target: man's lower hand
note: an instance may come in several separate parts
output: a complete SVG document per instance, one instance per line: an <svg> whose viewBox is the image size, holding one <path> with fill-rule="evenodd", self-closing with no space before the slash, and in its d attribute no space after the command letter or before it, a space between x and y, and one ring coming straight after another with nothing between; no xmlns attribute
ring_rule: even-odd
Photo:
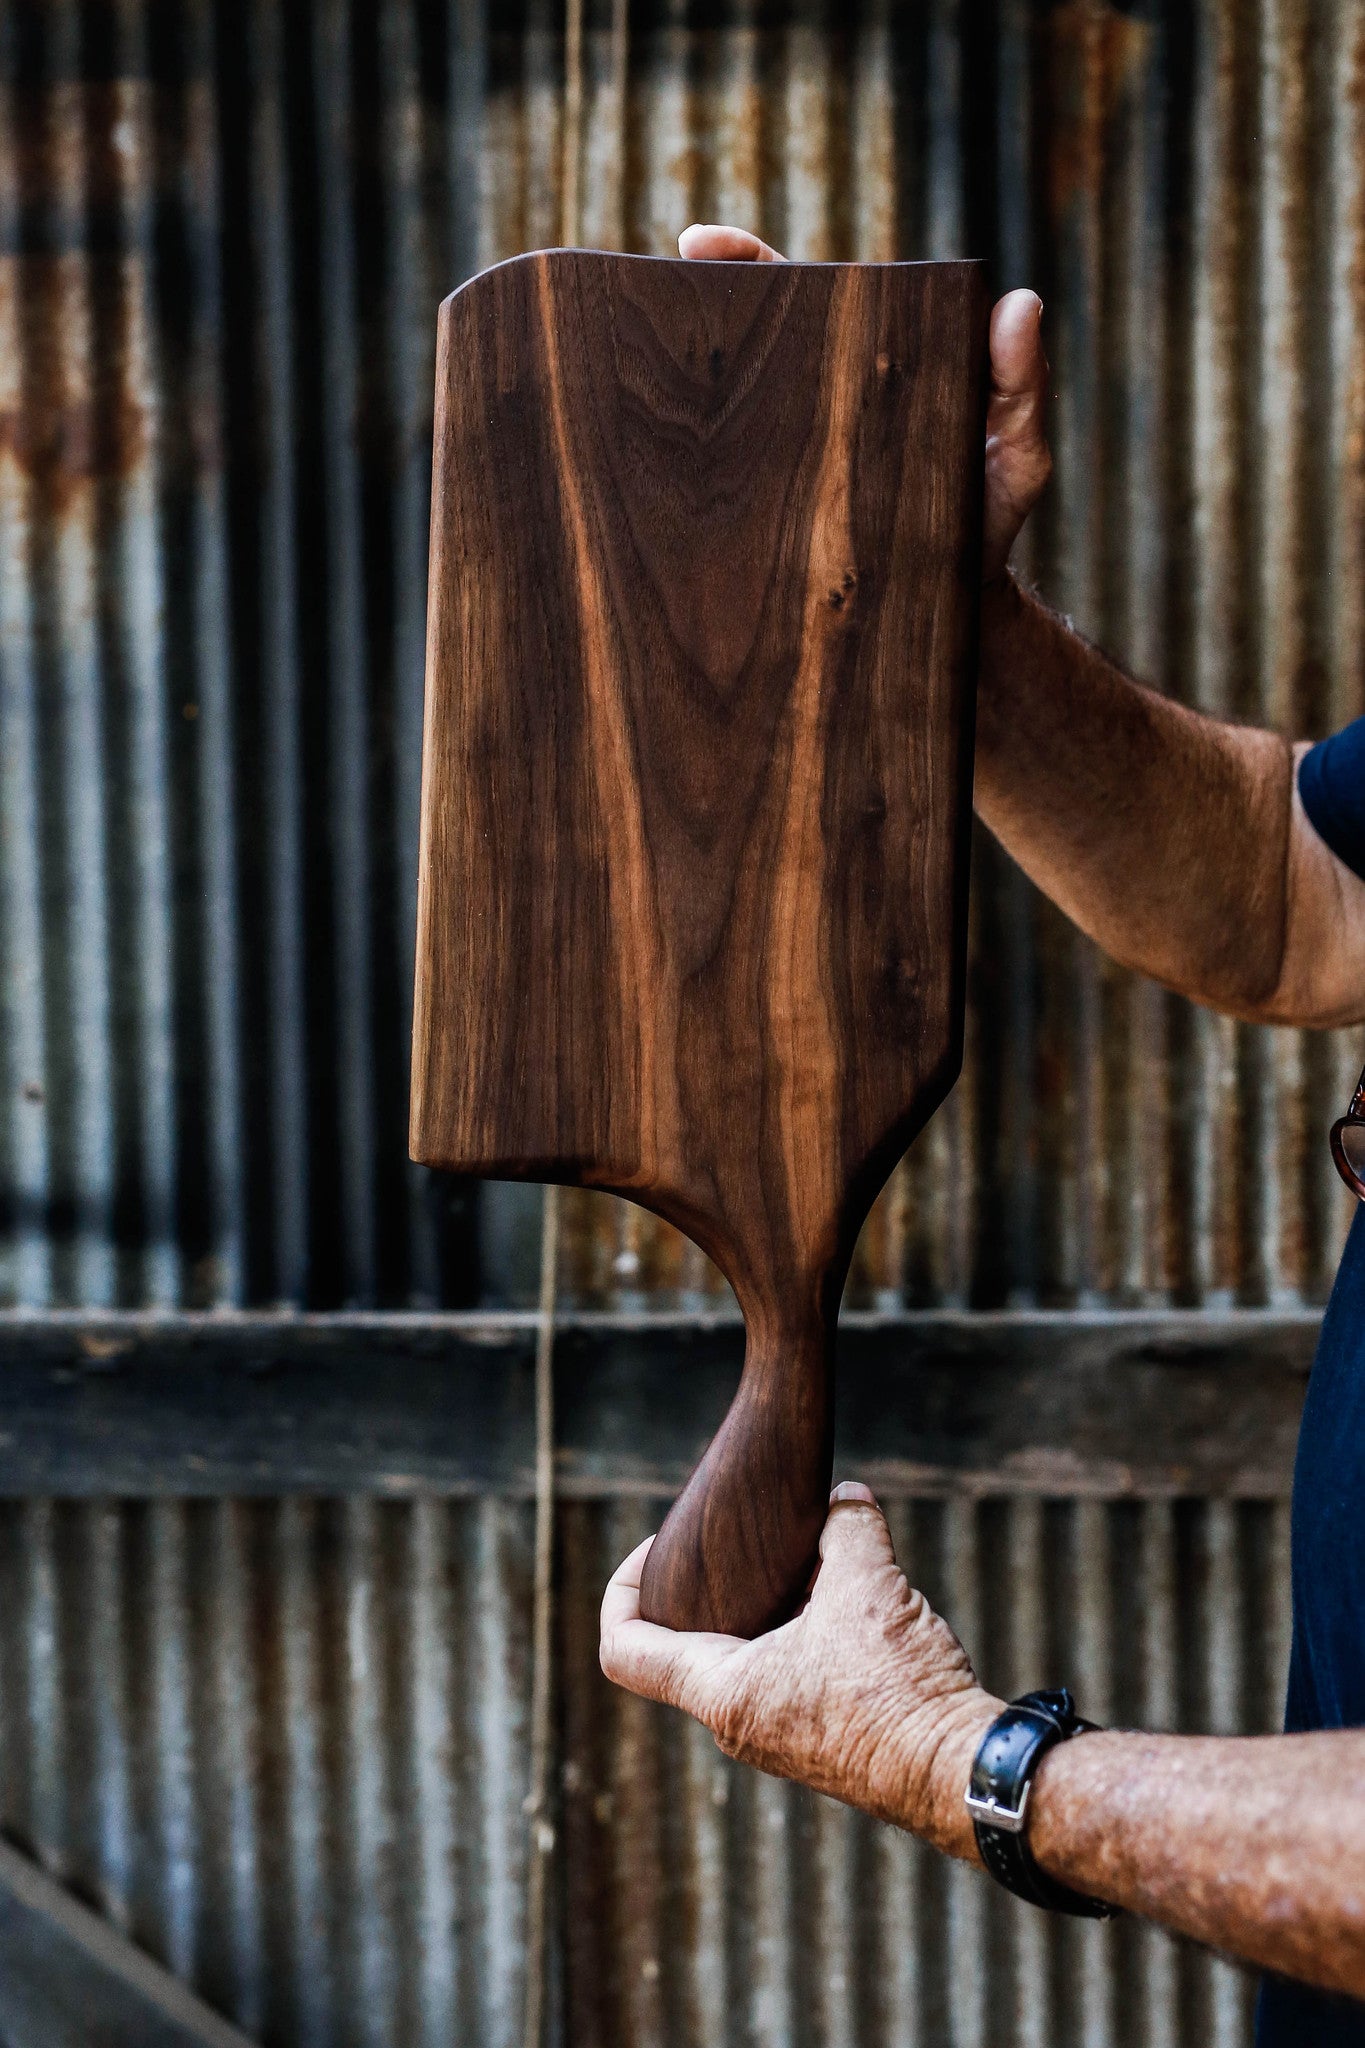
<svg viewBox="0 0 1365 2048"><path fill-rule="evenodd" d="M898 1568L886 1522L868 1487L849 1481L835 1488L820 1546L820 1562L806 1604L789 1623L752 1641L713 1633L678 1633L640 1619L639 1586L648 1540L626 1559L608 1585L601 1615L601 1663L606 1676L633 1692L683 1708L709 1727L723 1752L776 1776L790 1778L913 1831L943 1850L969 1858L976 1852L963 1798L976 1746L1002 1704L979 1687L960 1642Z"/></svg>

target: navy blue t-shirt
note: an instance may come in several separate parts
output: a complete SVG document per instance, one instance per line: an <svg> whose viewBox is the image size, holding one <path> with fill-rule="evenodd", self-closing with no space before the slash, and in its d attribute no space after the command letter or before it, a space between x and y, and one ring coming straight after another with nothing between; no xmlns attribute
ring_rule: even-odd
<svg viewBox="0 0 1365 2048"><path fill-rule="evenodd" d="M1365 1726L1365 1209L1355 1215L1321 1331L1303 1413L1296 1461L1292 1513L1293 1629L1286 1715L1287 1731ZM1329 847L1358 874L1365 878L1365 718L1306 753L1299 767L1299 790L1308 818ZM1270 1978L1263 1987L1258 2015L1257 2048L1365 2048L1365 2006Z"/></svg>

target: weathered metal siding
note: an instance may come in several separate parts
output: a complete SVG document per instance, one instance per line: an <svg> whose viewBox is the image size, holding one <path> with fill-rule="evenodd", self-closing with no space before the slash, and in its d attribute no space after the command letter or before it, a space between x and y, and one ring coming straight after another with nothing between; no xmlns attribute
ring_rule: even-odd
<svg viewBox="0 0 1365 2048"><path fill-rule="evenodd" d="M514 1195L485 1203L481 1269L469 1195L433 1187L403 1164L435 303L476 266L562 234L564 38L557 4L211 5L208 0L11 0L0 33L0 454L3 1049L3 1297L20 1303L453 1302L529 1284ZM589 6L583 39L578 206L583 240L664 252L692 216L736 217L801 257L982 254L1043 291L1056 385L1057 478L1025 551L1046 592L1141 671L1197 703L1314 732L1361 709L1365 571L1365 25L1353 4L930 0L918 6L637 5ZM881 1201L858 1256L854 1296L875 1304L1320 1300L1344 1224L1321 1136L1354 1066L1353 1044L1223 1024L1109 967L984 842L977 847L970 1038L964 1080ZM598 1197L568 1202L568 1288L582 1300L706 1297L716 1279L669 1230Z"/></svg>
<svg viewBox="0 0 1365 2048"><path fill-rule="evenodd" d="M0 1507L0 1805L7 1831L250 2034L280 2048L430 2048L521 2040L531 1508L524 1501L12 1503ZM1135 1926L1062 1927L847 1810L726 1763L701 1729L609 1689L596 1667L595 1618L604 1574L658 1517L659 1501L569 1503L562 1509L560 1889L549 1965L556 2038L582 2048L933 2044L1084 2042L1105 2048L1203 2048L1245 2040L1249 1979ZM1015 1501L894 1503L897 1545L930 1593L957 1617L991 1684L1017 1690L1064 1669L1096 1712L1160 1727L1263 1728L1279 1710L1286 1516L1275 1504Z"/></svg>
<svg viewBox="0 0 1365 2048"><path fill-rule="evenodd" d="M529 1515L522 1505L391 1507L361 1500L340 1504L24 1504L1 1511L0 1768L6 1829L139 1943L262 2041L285 2044L508 2042L519 2036Z"/></svg>
<svg viewBox="0 0 1365 2048"><path fill-rule="evenodd" d="M533 1191L451 1189L403 1163L435 305L462 276L564 232L565 39L559 1L8 0L0 9L0 1300L25 1305L453 1304L533 1293L539 1216ZM583 241L665 252L690 217L738 218L800 257L982 254L1043 293L1055 372L1057 479L1025 549L1044 591L1148 677L1206 707L1317 732L1365 706L1365 18L1351 0L1061 1L591 0L583 33L576 208ZM521 1498L27 1503L0 1505L0 1825L269 2043L512 2041L521 2016L531 1514ZM658 1508L634 1497L618 1430L595 1457L595 1496L562 1507L559 1637L562 1810L549 1971L554 2035L570 2042L1227 2043L1246 2039L1245 1980L1135 1928L1053 1928L882 1830L718 1761L702 1734L604 1689L594 1666L600 1580ZM868 1307L1312 1304L1324 1297L1347 1213L1322 1138L1359 1061L1354 1041L1228 1026L1106 965L984 839L976 848L968 1051L963 1081L880 1202L861 1245L850 1297ZM1019 1495L897 1504L906 1554L999 1687L1072 1677L1091 1711L1167 1726L1268 1727L1278 1713L1285 1631L1284 1500L1040 1499ZM717 1278L675 1235L626 1205L575 1195L564 1202L564 1299L625 1309L714 1303ZM84 1442L77 1493L99 1490L98 1431Z"/></svg>

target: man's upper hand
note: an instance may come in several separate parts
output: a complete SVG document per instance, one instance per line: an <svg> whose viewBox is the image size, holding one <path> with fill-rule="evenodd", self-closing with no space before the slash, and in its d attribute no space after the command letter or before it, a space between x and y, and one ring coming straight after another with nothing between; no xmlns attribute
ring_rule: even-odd
<svg viewBox="0 0 1365 2048"><path fill-rule="evenodd" d="M960 1643L897 1566L887 1525L868 1488L848 1482L835 1490L820 1547L821 1560L808 1600L792 1622L752 1641L713 1633L675 1633L640 1618L639 1584L648 1541L627 1558L608 1585L602 1608L601 1661L605 1675L629 1690L685 1709L709 1727L723 1752L777 1776L792 1778L882 1818L911 1828L944 1850L970 1857L975 1849L963 1798L976 1745L1001 1705L979 1687Z"/></svg>
<svg viewBox="0 0 1365 2048"><path fill-rule="evenodd" d="M983 582L990 583L1003 576L1014 540L1048 480L1052 464L1044 429L1048 367L1041 340L1042 301L1030 290L1015 290L1003 296L993 309L990 328L991 389L988 403L983 541ZM686 259L781 262L786 259L752 233L728 226L693 224L679 238L679 252Z"/></svg>

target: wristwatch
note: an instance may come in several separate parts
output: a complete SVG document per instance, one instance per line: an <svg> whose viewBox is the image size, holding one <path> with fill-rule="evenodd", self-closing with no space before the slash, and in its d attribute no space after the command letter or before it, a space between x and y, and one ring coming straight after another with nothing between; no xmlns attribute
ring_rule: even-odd
<svg viewBox="0 0 1365 2048"><path fill-rule="evenodd" d="M1005 1708L988 1729L976 1753L965 1802L974 1824L977 1845L987 1871L1009 1891L1037 1906L1077 1916L1100 1919L1111 1917L1119 1909L1071 1890L1043 1872L1030 1854L1025 1833L1027 1810L1034 1772L1046 1751L1057 1743L1094 1729L1095 1725L1079 1717L1067 1688L1028 1693Z"/></svg>

